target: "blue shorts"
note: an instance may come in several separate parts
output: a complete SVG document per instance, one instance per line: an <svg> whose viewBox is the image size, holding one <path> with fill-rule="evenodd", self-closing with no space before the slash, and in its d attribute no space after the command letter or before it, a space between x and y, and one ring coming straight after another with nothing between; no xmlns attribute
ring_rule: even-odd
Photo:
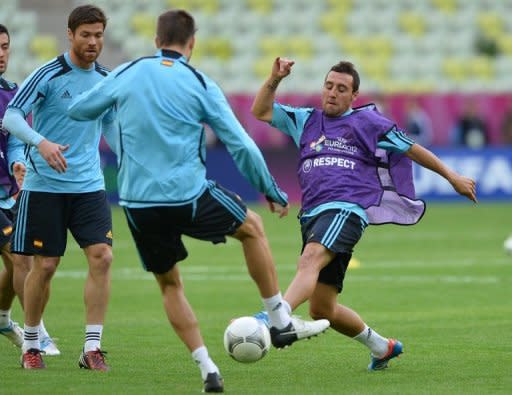
<svg viewBox="0 0 512 395"><path fill-rule="evenodd" d="M335 286L339 293L342 291L344 278L354 247L360 239L364 231L367 226L366 222L354 213L343 209L330 209L324 211L313 217L303 217L301 220L301 228L303 244L302 252L308 242L316 242L321 244L329 250L336 254L333 260L320 271L318 281L322 283Z"/></svg>
<svg viewBox="0 0 512 395"><path fill-rule="evenodd" d="M112 244L112 219L111 212L104 190L87 193L56 193L38 192L22 190L18 198L19 206L13 234L11 248L12 252L25 255L39 255L53 257L62 256L66 250L68 229L81 248L100 243Z"/></svg>
<svg viewBox="0 0 512 395"><path fill-rule="evenodd" d="M226 242L226 236L234 234L240 225L245 221L247 208L238 195L214 183L210 182L204 193L194 202L182 205L170 206L156 206L144 208L124 208L130 229L145 270L160 274L166 273L179 261L183 260L187 257L188 253L182 241L182 235L186 235L196 239L217 243Z"/></svg>

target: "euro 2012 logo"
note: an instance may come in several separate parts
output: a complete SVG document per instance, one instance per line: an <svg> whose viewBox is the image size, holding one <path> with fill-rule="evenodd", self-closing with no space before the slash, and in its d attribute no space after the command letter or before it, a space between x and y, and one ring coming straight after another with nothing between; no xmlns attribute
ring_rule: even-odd
<svg viewBox="0 0 512 395"><path fill-rule="evenodd" d="M322 144L326 139L325 135L323 135L316 141L314 141L310 143L310 147L311 149L316 151L319 152L322 150L323 146L323 144Z"/></svg>

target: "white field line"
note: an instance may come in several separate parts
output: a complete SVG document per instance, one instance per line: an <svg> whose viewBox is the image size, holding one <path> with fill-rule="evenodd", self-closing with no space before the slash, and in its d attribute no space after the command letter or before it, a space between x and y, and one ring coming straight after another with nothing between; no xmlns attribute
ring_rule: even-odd
<svg viewBox="0 0 512 395"><path fill-rule="evenodd" d="M463 284L473 283L482 284L494 284L507 282L508 278L502 278L497 276L441 275L365 275L352 272L349 276L351 282L393 282L405 284L420 283L440 283ZM219 281L250 282L251 280L248 274L230 267L194 267L180 270L185 281ZM127 269L113 270L113 281L134 280L153 280L153 275L142 270L144 269ZM72 271L60 270L54 275L58 278L71 278L84 279L86 276L86 271Z"/></svg>

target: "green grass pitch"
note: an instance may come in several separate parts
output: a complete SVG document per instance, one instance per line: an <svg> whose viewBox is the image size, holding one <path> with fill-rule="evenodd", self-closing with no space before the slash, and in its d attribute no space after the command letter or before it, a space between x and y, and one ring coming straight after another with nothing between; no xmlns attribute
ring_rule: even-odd
<svg viewBox="0 0 512 395"><path fill-rule="evenodd" d="M412 228L390 225L369 227L354 254L361 266L349 269L340 301L358 311L365 321L384 336L400 338L404 345L404 354L384 372L366 372L370 354L363 346L331 330L313 340L300 342L282 351L272 350L265 358L254 364L238 364L224 352L222 343L223 331L231 318L261 310L260 298L246 271L240 246L233 239L220 247L186 238L190 256L181 266L188 297L198 316L206 343L225 379L226 394L512 394L512 257L504 254L503 241L512 230L511 204L430 204L422 221ZM188 352L175 335L165 317L158 288L151 275L143 272L121 211L117 207L114 211L114 258L111 299L102 344L113 371L105 374L78 369L77 362L84 338L83 284L86 270L85 259L74 241L70 239L67 252L52 283L52 295L45 314L46 326L57 341L62 353L61 357L46 357L47 369L43 371L23 371L19 365L19 350L0 337L0 394L198 394L202 389L200 375ZM264 207L253 207L262 215L274 255L283 292L293 276L300 247L296 207L282 220L270 215ZM22 323L22 314L16 301L12 317ZM301 306L296 313L307 317L307 306Z"/></svg>

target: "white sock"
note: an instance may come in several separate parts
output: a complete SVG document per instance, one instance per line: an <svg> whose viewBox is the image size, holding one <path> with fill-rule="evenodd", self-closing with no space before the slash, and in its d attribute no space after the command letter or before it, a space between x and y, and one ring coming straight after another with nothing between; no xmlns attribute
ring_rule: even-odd
<svg viewBox="0 0 512 395"><path fill-rule="evenodd" d="M291 309L289 305L282 297L281 292L269 298L264 298L263 301L264 307L268 314L271 327L275 327L279 329L285 328L291 321L290 312L291 314Z"/></svg>
<svg viewBox="0 0 512 395"><path fill-rule="evenodd" d="M201 346L192 352L191 355L194 361L198 366L201 372L202 379L205 380L208 373L220 373L218 368L209 356L207 348L205 346Z"/></svg>
<svg viewBox="0 0 512 395"><path fill-rule="evenodd" d="M48 338L50 337L45 327L43 320L40 321L39 331L39 335L40 339Z"/></svg>
<svg viewBox="0 0 512 395"><path fill-rule="evenodd" d="M387 354L388 350L388 339L383 337L376 332L370 328L365 324L364 330L359 334L353 338L355 340L365 345L370 349L373 356L378 357L382 357Z"/></svg>
<svg viewBox="0 0 512 395"><path fill-rule="evenodd" d="M9 326L10 322L10 314L11 310L9 309L7 310L0 310L0 328L5 328Z"/></svg>
<svg viewBox="0 0 512 395"><path fill-rule="evenodd" d="M84 348L84 352L94 351L101 348L101 339L102 335L103 325L86 325L86 331Z"/></svg>
<svg viewBox="0 0 512 395"><path fill-rule="evenodd" d="M22 350L23 352L24 353L30 349L35 349L40 350L41 348L39 338L39 325L34 327L30 327L25 324L24 327L24 341L22 346Z"/></svg>

